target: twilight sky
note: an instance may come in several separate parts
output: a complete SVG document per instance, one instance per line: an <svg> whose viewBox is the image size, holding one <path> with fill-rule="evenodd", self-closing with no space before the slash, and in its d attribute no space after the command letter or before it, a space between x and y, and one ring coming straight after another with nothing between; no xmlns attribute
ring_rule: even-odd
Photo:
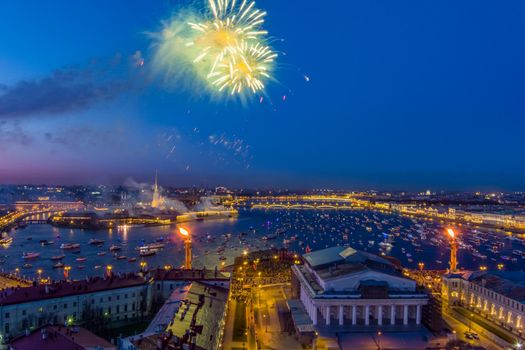
<svg viewBox="0 0 525 350"><path fill-rule="evenodd" d="M151 41L148 33L161 30L161 21L170 17L182 0L80 0L0 1L0 183L122 183L128 176L141 181L150 180L158 168L161 183L176 185L225 185L237 187L384 189L494 189L525 190L525 2L520 0L412 1L372 1L258 0L258 6L268 11L266 27L276 39L274 47L281 52L277 74L278 82L269 86L267 99L246 104L213 101L176 86L163 84L150 75Z"/></svg>

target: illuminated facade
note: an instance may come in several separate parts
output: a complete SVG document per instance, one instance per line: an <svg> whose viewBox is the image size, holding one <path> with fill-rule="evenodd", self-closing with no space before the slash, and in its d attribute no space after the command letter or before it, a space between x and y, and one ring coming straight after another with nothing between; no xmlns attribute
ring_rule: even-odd
<svg viewBox="0 0 525 350"><path fill-rule="evenodd" d="M292 285L295 285L295 294L302 303L313 327L348 327L363 326L375 329L379 326L385 327L399 325L421 325L422 307L428 303L428 296L423 292L417 289L416 282L403 276L395 265L387 259L351 248L333 247L303 255L305 265L296 265L292 267Z"/></svg>
<svg viewBox="0 0 525 350"><path fill-rule="evenodd" d="M463 307L473 312L482 316L493 323L519 336L523 336L525 321L525 273L517 271L460 271L462 272L450 273L443 276L442 293L443 301L450 306L456 306Z"/></svg>

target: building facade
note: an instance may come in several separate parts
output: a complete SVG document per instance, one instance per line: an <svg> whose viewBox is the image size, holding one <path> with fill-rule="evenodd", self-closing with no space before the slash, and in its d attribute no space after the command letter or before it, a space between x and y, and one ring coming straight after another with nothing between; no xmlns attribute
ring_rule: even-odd
<svg viewBox="0 0 525 350"><path fill-rule="evenodd" d="M449 306L455 306L462 307L482 316L494 324L507 330L521 337L523 336L525 321L525 273L521 272L503 271L480 271L476 272L468 271L463 271L448 274L443 277L442 292L443 301Z"/></svg>
<svg viewBox="0 0 525 350"><path fill-rule="evenodd" d="M300 299L314 327L355 326L363 326L375 329L379 326L412 325L420 325L422 316L422 307L428 303L428 297L424 292L417 289L416 282L403 276L394 263L387 259L351 248L333 247L303 255L304 265L293 265L293 284L295 291L295 296Z"/></svg>

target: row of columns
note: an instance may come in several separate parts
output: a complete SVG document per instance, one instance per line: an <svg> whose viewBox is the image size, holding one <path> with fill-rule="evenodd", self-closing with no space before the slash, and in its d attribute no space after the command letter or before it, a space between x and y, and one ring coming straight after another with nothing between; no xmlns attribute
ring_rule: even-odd
<svg viewBox="0 0 525 350"><path fill-rule="evenodd" d="M383 305L377 305L377 315L378 325L383 325L383 308L389 308L390 318L390 325L395 325L396 315L396 305L385 306ZM307 310L315 326L318 323L317 316L317 307L311 301L307 307ZM328 327L331 323L331 311L332 305L326 305L321 311L324 315L325 319L325 323ZM338 305L338 316L339 325L344 325L344 307L347 305ZM364 319L365 325L370 325L370 305L364 305ZM357 325L357 305L350 305L352 311L351 314L352 325ZM408 325L408 309L409 305L403 305L403 325ZM416 323L418 326L421 322L421 305L416 305Z"/></svg>

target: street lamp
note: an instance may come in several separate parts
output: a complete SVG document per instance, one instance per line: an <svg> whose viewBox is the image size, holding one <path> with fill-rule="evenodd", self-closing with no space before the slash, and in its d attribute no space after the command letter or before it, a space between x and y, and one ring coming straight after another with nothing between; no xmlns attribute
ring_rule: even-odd
<svg viewBox="0 0 525 350"><path fill-rule="evenodd" d="M71 270L71 266L65 266L64 269L64 276L66 280L68 279L69 275L69 271Z"/></svg>
<svg viewBox="0 0 525 350"><path fill-rule="evenodd" d="M113 267L111 265L107 265L106 267L106 271L107 277L110 277L112 272Z"/></svg>

